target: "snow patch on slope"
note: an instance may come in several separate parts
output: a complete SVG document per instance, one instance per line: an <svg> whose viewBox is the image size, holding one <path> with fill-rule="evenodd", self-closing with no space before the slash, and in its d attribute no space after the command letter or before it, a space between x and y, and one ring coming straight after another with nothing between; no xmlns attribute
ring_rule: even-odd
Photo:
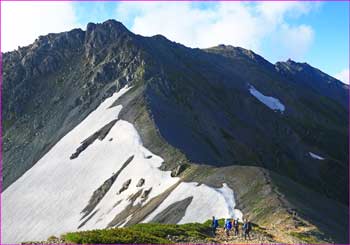
<svg viewBox="0 0 350 245"><path fill-rule="evenodd" d="M162 193L178 182L180 178L172 178L169 171L158 170L164 160L160 157L153 154L143 146L139 134L131 123L121 120L117 121L103 140L96 139L74 159L70 159L71 154L75 152L81 143L110 122L117 119L122 108L121 104L110 108L114 101L127 92L130 88L124 88L106 100L77 126L65 136L29 170L20 178L5 190L2 196L3 200L2 211L2 243L18 243L26 241L33 241L44 240L53 235L58 236L69 231L77 231L79 226L85 223L79 230L99 229L106 228L116 215L132 204L130 197L141 191L152 189L147 199L142 201L140 195L135 201L133 205L145 205L148 201ZM193 195L193 201L188 207L181 223L198 221L204 221L213 215L224 217L242 214L238 211L233 211L235 205L232 190L225 185L221 188L217 189L203 185L199 186L195 183L181 183L159 208L165 206L169 203L181 200L185 197ZM103 197L84 220L82 211L88 204L94 192L117 172L132 155L132 160L120 173ZM123 184L131 178L131 184L122 193L117 194ZM141 178L146 179L142 187L135 187ZM121 227L132 217L131 213L126 220L122 220Z"/></svg>
<svg viewBox="0 0 350 245"><path fill-rule="evenodd" d="M277 99L273 97L269 96L265 96L265 95L261 93L252 86L250 86L249 90L250 94L254 96L256 98L261 102L271 109L275 111L285 112L285 106Z"/></svg>
<svg viewBox="0 0 350 245"><path fill-rule="evenodd" d="M225 218L228 217L239 218L242 220L242 212L234 208L235 206L234 195L233 191L225 184L220 188L213 188L203 184L199 185L195 182L187 183L183 182L162 202L160 206L145 219L144 222L149 222L170 205L178 201L189 197L193 197L192 201L186 210L185 215L179 222L179 224L194 222L203 222L209 219L213 216Z"/></svg>
<svg viewBox="0 0 350 245"><path fill-rule="evenodd" d="M314 153L310 152L309 151L309 155L313 158L319 160L323 160L326 159Z"/></svg>
<svg viewBox="0 0 350 245"><path fill-rule="evenodd" d="M84 140L109 122L117 118L122 106L108 108L115 100L128 91L128 88L124 88L105 101L83 121L63 138L41 159L29 170L3 193L3 215L2 219L3 231L3 242L8 243L45 239L52 235L59 235L66 232L76 230L83 221L81 212L88 203L93 193L97 189L118 170L129 157L134 155L133 160L119 175L107 193L91 213L98 210L94 216L84 225L82 229L105 228L114 217L129 204L128 196L137 191L136 185L138 180L142 177L146 180L143 188L152 188L149 198L156 196L178 181L178 178L170 178L170 172L160 171L158 168L164 160L153 154L143 147L139 136L133 125L125 121L119 120L112 128L104 140L96 140L75 159L70 161L70 156L80 144ZM128 189L119 195L115 195L126 180L131 178L132 181ZM148 155L152 155L152 159L145 159ZM122 201L114 207L113 206L117 201ZM108 141L111 137L114 141Z"/></svg>

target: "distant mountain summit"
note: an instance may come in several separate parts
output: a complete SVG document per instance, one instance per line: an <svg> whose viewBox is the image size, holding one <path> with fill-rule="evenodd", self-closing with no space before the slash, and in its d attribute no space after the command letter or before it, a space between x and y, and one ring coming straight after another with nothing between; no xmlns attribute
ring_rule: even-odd
<svg viewBox="0 0 350 245"><path fill-rule="evenodd" d="M294 243L310 241L348 243L348 136L349 88L338 80L307 64L291 61L271 63L252 51L237 47L222 45L206 49L192 49L171 41L160 35L145 37L133 34L118 21L109 20L100 24L89 23L85 31L76 29L66 32L41 36L31 45L3 54L3 106L2 110L3 140L3 242L10 243L45 239L49 236L78 230L127 226L142 222L176 223L203 222L215 215L220 218L235 217L248 217L256 223L270 230L279 243Z"/></svg>
<svg viewBox="0 0 350 245"><path fill-rule="evenodd" d="M298 63L293 61L289 59L285 62L277 62L275 66L278 71L285 76L290 80L302 86L307 86L322 95L328 97L344 106L345 108L349 109L349 86L313 67L306 63Z"/></svg>

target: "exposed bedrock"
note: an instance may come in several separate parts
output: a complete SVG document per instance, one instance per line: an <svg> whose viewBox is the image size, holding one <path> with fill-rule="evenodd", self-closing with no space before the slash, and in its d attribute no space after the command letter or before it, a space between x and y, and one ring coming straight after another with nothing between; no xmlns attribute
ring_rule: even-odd
<svg viewBox="0 0 350 245"><path fill-rule="evenodd" d="M177 224L185 214L187 208L190 204L193 198L194 197L188 197L180 201L174 203L169 206L164 210L158 214L152 219L151 223L162 223L173 224Z"/></svg>
<svg viewBox="0 0 350 245"><path fill-rule="evenodd" d="M142 187L144 185L145 181L144 177L143 179L142 177L138 182L136 186L137 187Z"/></svg>
<svg viewBox="0 0 350 245"><path fill-rule="evenodd" d="M124 182L121 188L119 189L118 194L120 194L124 191L127 190L132 180L130 179L128 179L128 180Z"/></svg>
<svg viewBox="0 0 350 245"><path fill-rule="evenodd" d="M90 214L102 199L106 194L109 190L117 178L118 176L129 163L133 160L134 156L130 156L124 163L120 169L102 184L98 189L94 191L87 205L82 211L83 216L82 216L81 220L83 219Z"/></svg>
<svg viewBox="0 0 350 245"><path fill-rule="evenodd" d="M86 149L96 140L98 139L101 141L105 138L111 129L115 124L118 120L116 119L117 120L113 120L106 125L104 126L92 135L90 136L82 142L81 143L81 144L76 150L70 157L71 160L76 158Z"/></svg>

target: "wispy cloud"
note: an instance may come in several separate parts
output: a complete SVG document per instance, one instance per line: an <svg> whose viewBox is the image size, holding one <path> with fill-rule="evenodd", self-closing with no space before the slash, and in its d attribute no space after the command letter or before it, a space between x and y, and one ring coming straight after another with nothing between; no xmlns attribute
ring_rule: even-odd
<svg viewBox="0 0 350 245"><path fill-rule="evenodd" d="M49 33L66 31L80 26L77 22L72 4L68 2L7 2L1 2L1 46L2 52L16 49L19 45L24 46L31 43L40 35L44 35Z"/></svg>
<svg viewBox="0 0 350 245"><path fill-rule="evenodd" d="M315 32L310 25L289 23L289 19L296 19L313 11L318 5L302 2L263 2L259 3L239 2L209 2L205 4L186 2L121 2L117 4L93 3L49 2L2 2L2 51L9 51L31 43L40 35L44 35L51 32L60 32L79 27L84 28L87 22L103 21L108 18L114 18L121 21L133 31L139 34L148 36L157 34L161 34L172 40L182 43L188 46L204 48L222 44L227 44L244 47L255 51L267 57L273 57L274 60L278 60L290 58L298 60L302 59L314 41ZM110 9L117 8L115 13ZM268 50L267 55L264 49Z"/></svg>
<svg viewBox="0 0 350 245"><path fill-rule="evenodd" d="M349 75L350 77L349 69L345 69L343 70L334 76L336 78L346 84L349 84Z"/></svg>
<svg viewBox="0 0 350 245"><path fill-rule="evenodd" d="M177 2L169 3L155 2L141 3L123 2L118 4L116 17L123 22L130 23L131 30L139 34L148 36L157 34L161 34L174 41L179 42L191 47L197 47L204 48L217 45L222 43L237 46L241 46L261 53L264 40L269 39L269 46L273 46L281 59L288 58L300 59L308 50L314 39L314 31L312 27L304 24L292 25L286 20L289 18L297 18L310 12L318 5L312 5L309 3L295 2L275 3L270 2L256 3L230 2L211 3L210 7L202 8L197 4L193 4L189 2Z"/></svg>

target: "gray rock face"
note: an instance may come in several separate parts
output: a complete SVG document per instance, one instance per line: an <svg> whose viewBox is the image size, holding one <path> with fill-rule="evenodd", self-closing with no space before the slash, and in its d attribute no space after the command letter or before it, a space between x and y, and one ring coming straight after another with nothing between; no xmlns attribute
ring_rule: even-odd
<svg viewBox="0 0 350 245"><path fill-rule="evenodd" d="M170 205L152 219L151 223L161 223L172 224L176 224L184 217L187 207L189 206L193 199L193 197L189 197L174 203Z"/></svg>
<svg viewBox="0 0 350 245"><path fill-rule="evenodd" d="M119 43L117 41L126 42L131 41L130 36L134 35L126 29L121 23L113 20L108 20L101 24L90 23L87 25L85 43L85 56L91 63L95 65L102 61L106 56L109 53L107 47L113 42Z"/></svg>
<svg viewBox="0 0 350 245"><path fill-rule="evenodd" d="M76 150L70 157L71 160L76 158L90 145L97 139L98 139L101 141L104 139L111 129L115 124L118 120L114 120L104 126L99 130L89 137L83 141L79 147Z"/></svg>
<svg viewBox="0 0 350 245"><path fill-rule="evenodd" d="M137 82L142 74L144 64L140 48L136 44L138 38L117 23L111 22L96 25L87 32L78 29L68 32L39 37L33 44L15 51L3 54L3 105L2 109L4 162L3 169L3 184L4 189L19 177L42 157L56 142L78 124L105 99L127 84L132 84Z"/></svg>
<svg viewBox="0 0 350 245"><path fill-rule="evenodd" d="M64 66L67 60L72 58L81 52L85 34L81 29L76 29L69 32L57 34L50 34L46 36L41 36L31 45L12 52L4 53L3 57L4 69L4 81L3 88L4 94L3 98L5 106L3 115L5 120L13 120L17 116L21 116L24 112L23 103L32 99L37 92L35 88L40 85L33 83L33 79L45 74L59 70L63 66Z"/></svg>

